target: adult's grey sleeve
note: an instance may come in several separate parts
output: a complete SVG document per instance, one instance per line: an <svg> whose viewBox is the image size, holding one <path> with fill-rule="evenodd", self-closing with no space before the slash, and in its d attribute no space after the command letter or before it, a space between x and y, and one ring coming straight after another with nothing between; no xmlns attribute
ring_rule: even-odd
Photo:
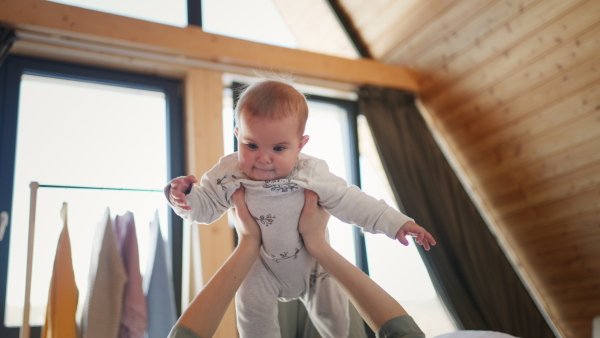
<svg viewBox="0 0 600 338"><path fill-rule="evenodd" d="M376 335L377 338L425 338L425 335L410 315L405 315L390 319L379 329Z"/></svg>
<svg viewBox="0 0 600 338"><path fill-rule="evenodd" d="M200 338L198 335L191 330L183 326L179 325L174 325L167 338Z"/></svg>

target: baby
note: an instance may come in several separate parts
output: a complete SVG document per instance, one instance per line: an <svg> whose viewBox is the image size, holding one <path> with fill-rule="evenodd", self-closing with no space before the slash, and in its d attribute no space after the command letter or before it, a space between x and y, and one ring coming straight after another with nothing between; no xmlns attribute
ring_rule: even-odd
<svg viewBox="0 0 600 338"><path fill-rule="evenodd" d="M417 242L427 249L436 243L432 236L410 218L398 212L382 201L378 201L330 172L325 161L300 153L310 137L303 134L309 111L305 97L290 84L277 80L264 80L248 87L240 97L235 111L236 131L239 152L223 156L215 166L202 177L200 186L193 175L173 179L165 189L169 202L178 215L192 222L209 224L220 218L232 205L231 196L242 184L245 188L248 209L261 227L263 245L260 255L236 295L237 320L240 337L280 337L277 313L277 300L287 301L299 298L305 305L313 323L323 337L347 337L349 329L347 298L305 249L298 228L298 219L304 203L304 189L314 190L319 195L319 204L342 221L360 226L369 233L382 233L407 245L406 235L415 236Z"/></svg>

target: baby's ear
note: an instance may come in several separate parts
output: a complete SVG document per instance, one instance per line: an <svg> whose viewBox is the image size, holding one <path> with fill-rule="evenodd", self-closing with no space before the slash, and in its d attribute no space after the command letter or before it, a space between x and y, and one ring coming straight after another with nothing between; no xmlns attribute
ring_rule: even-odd
<svg viewBox="0 0 600 338"><path fill-rule="evenodd" d="M234 135L235 133L236 138L239 138L238 133L239 135L238 127L236 126L234 130Z"/></svg>
<svg viewBox="0 0 600 338"><path fill-rule="evenodd" d="M305 135L303 136L302 136L300 141L299 150L303 150L302 149L306 144L309 140L309 135Z"/></svg>

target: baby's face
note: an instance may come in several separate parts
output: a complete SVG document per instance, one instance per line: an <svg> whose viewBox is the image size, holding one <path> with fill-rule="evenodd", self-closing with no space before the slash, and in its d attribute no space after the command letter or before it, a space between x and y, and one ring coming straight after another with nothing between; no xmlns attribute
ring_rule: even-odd
<svg viewBox="0 0 600 338"><path fill-rule="evenodd" d="M292 116L276 120L249 117L245 118L246 114L242 113L236 129L236 135L238 139L238 157L242 171L253 180L272 180L284 178L290 174L294 167L301 150L308 140L308 136L300 134L297 118Z"/></svg>

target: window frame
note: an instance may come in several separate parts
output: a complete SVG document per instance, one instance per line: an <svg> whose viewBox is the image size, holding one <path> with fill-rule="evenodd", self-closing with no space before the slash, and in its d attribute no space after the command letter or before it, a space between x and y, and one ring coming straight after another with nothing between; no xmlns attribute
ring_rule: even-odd
<svg viewBox="0 0 600 338"><path fill-rule="evenodd" d="M145 90L159 91L164 93L167 106L167 176L172 177L184 175L184 158L182 80L127 72L23 56L10 55L0 68L0 158L0 210L11 213L14 175L21 76L25 74L34 75ZM177 316L181 314L183 220L171 211L168 216L169 224L169 243ZM8 275L8 265L11 225L9 216L9 222L0 245L0 322L0 336L10 338L19 336L20 327L5 327L6 298ZM41 333L41 326L31 326L31 337L39 337Z"/></svg>
<svg viewBox="0 0 600 338"><path fill-rule="evenodd" d="M336 105L347 112L348 120L349 152L349 156L350 176L347 182L361 188L360 171L360 160L357 120L359 113L358 101L309 94L306 100ZM356 266L368 275L369 273L366 249L366 244L363 232L360 228L354 227L353 231L354 235L355 256Z"/></svg>

